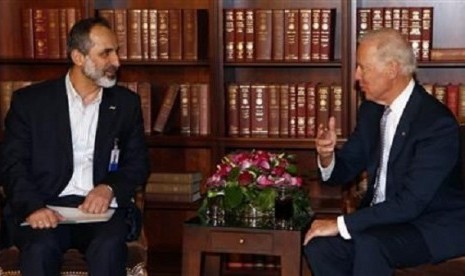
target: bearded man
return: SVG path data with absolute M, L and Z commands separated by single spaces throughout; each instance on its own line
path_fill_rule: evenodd
M 1 182 L 6 193 L 7 205 L 4 211 L 6 225 L 12 241 L 20 250 L 20 268 L 22 275 L 60 275 L 60 268 L 64 252 L 70 248 L 76 248 L 85 254 L 90 275 L 126 275 L 125 268 L 127 254 L 126 239 L 129 230 L 125 219 L 137 186 L 145 182 L 149 172 L 148 154 L 144 139 L 143 122 L 139 96 L 125 88 L 116 86 L 116 75 L 119 65 L 117 38 L 106 21 L 99 18 L 88 18 L 77 22 L 70 31 L 67 48 L 69 58 L 72 64 L 67 74 L 60 79 L 42 82 L 19 90 L 14 93 L 6 121 L 6 128 L 1 153 Z M 78 207 L 83 213 L 97 214 L 104 213 L 110 208 L 116 208 L 113 215 L 107 222 L 75 224 L 62 224 L 64 217 L 47 206 L 51 205 Z

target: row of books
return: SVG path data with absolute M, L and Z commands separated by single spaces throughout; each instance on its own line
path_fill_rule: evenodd
M 230 62 L 279 61 L 328 61 L 334 59 L 334 33 L 336 9 L 316 8 L 312 9 L 229 9 L 224 10 L 224 33 L 225 41 L 224 45 L 225 61 Z
M 430 61 L 433 37 L 433 7 L 379 7 L 375 8 L 357 8 L 357 34 L 359 38 L 369 30 L 374 30 L 382 28 L 392 28 L 400 31 L 410 42 L 417 59 L 423 61 Z
M 73 8 L 48 9 L 44 8 L 26 8 L 21 11 L 22 15 L 21 20 L 22 24 L 21 28 L 22 32 L 22 50 L 24 58 L 51 59 L 67 58 L 67 41 L 68 33 L 71 28 L 81 17 L 81 10 Z
M 465 124 L 465 84 L 455 84 L 451 83 L 447 84 L 429 83 L 424 83 L 423 85 L 426 90 L 449 108 L 456 117 L 460 124 Z
M 140 60 L 197 60 L 200 58 L 206 58 L 208 37 L 201 37 L 201 34 L 207 34 L 208 26 L 207 10 L 184 9 L 102 9 L 97 11 L 98 15 L 108 20 L 114 29 L 117 36 L 119 47 L 119 55 L 121 59 Z
M 144 123 L 144 131 L 146 134 L 150 134 L 152 129 L 152 87 L 151 83 L 147 82 L 124 82 L 120 81 L 117 85 L 123 86 L 127 88 L 140 96 L 141 103 L 141 107 Z
M 206 83 L 183 83 L 179 84 L 173 83 L 167 88 L 155 122 L 153 130 L 158 133 L 162 133 L 165 131 L 165 127 L 174 110 L 179 109 L 179 117 L 180 133 L 183 135 L 190 135 L 194 136 L 201 135 L 203 136 L 211 134 L 210 101 L 209 85 Z
M 199 172 L 189 172 L 187 173 L 151 173 L 149 177 L 145 188 L 146 196 L 152 200 L 163 202 L 195 202 L 201 198 L 200 189 L 202 178 L 202 174 Z
M 327 125 L 329 116 L 336 116 L 336 130 L 338 136 L 344 136 L 345 132 L 342 111 L 344 104 L 341 84 L 309 83 L 285 84 L 242 84 L 232 83 L 227 86 L 227 115 L 228 135 L 232 137 L 238 136 L 245 137 L 284 137 L 311 138 L 316 136 L 316 131 L 319 124 Z

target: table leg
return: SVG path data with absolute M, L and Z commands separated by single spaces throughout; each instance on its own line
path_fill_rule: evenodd
M 186 250 L 184 249 L 182 261 L 182 275 L 185 276 L 200 276 L 201 268 L 201 251 L 197 250 Z
M 281 262 L 281 275 L 290 276 L 300 276 L 301 274 L 301 259 L 300 255 L 291 254 L 287 253 L 288 254 L 283 254 L 280 256 Z

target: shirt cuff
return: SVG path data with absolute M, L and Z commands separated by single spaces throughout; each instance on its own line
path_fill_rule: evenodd
M 347 227 L 345 223 L 344 218 L 343 216 L 338 216 L 337 219 L 337 225 L 340 235 L 346 240 L 350 240 L 351 238 L 351 236 L 349 232 L 348 231 Z
M 325 168 L 323 168 L 320 162 L 320 160 L 321 159 L 317 158 L 317 163 L 320 170 L 322 179 L 323 181 L 327 181 L 330 177 L 334 168 L 335 164 L 335 157 L 333 152 L 333 157 L 331 163 Z

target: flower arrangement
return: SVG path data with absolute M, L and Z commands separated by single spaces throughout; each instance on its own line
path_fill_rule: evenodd
M 271 215 L 274 209 L 275 200 L 278 194 L 278 188 L 286 188 L 293 201 L 293 209 L 294 217 L 309 214 L 310 208 L 308 197 L 301 188 L 302 184 L 302 178 L 297 175 L 297 167 L 293 164 L 294 156 L 283 153 L 278 154 L 260 150 L 253 150 L 251 151 L 242 151 L 231 153 L 223 157 L 214 174 L 208 178 L 206 183 L 207 191 L 207 196 L 204 200 L 199 212 L 201 216 L 206 214 L 207 205 L 209 199 L 219 196 L 223 197 L 222 204 L 226 215 L 234 215 L 243 214 L 247 209 L 252 207 L 258 209 L 263 215 Z

